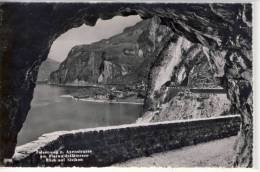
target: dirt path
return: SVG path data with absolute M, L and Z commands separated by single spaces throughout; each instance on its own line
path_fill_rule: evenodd
M 149 167 L 153 166 L 160 167 L 232 167 L 232 160 L 235 154 L 234 149 L 233 151 L 233 146 L 236 141 L 236 136 L 231 137 L 199 144 L 197 145 L 184 147 L 179 149 L 161 153 L 154 154 L 149 157 L 144 157 L 135 159 L 120 163 L 115 164 L 112 166 L 123 167 Z

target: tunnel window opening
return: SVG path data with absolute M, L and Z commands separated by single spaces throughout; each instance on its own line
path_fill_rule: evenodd
M 117 16 L 109 20 L 98 20 L 95 26 L 89 26 L 83 25 L 77 28 L 70 29 L 55 40 L 52 45 L 47 60 L 42 63 L 39 70 L 36 87 L 34 91 L 34 97 L 31 103 L 31 108 L 23 127 L 18 136 L 18 146 L 35 140 L 43 134 L 63 130 L 69 130 L 117 125 L 130 123 L 134 123 L 143 111 L 143 104 L 146 86 L 144 79 L 148 75 L 141 72 L 145 57 L 140 46 L 140 40 L 146 36 L 144 33 L 151 21 L 144 21 L 138 16 L 131 16 L 125 17 Z
M 115 17 L 109 20 L 98 20 L 95 26 L 91 27 L 83 25 L 68 31 L 56 39 L 51 48 L 47 59 L 41 66 L 39 71 L 37 85 L 34 91 L 34 98 L 31 104 L 32 107 L 18 138 L 18 145 L 37 139 L 41 134 L 63 130 L 69 130 L 134 123 L 147 123 L 199 118 L 207 118 L 231 114 L 230 103 L 224 90 L 218 86 L 214 79 L 214 74 L 211 70 L 207 55 L 200 44 L 190 42 L 185 38 L 175 33 L 168 27 L 160 24 L 160 19 L 155 17 L 142 21 L 139 16 L 130 16 L 128 17 Z M 173 37 L 177 41 L 170 41 Z

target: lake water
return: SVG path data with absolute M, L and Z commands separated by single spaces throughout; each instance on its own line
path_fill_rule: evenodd
M 77 101 L 69 97 L 59 97 L 62 95 L 67 95 L 76 90 L 75 88 L 67 87 L 60 87 L 44 84 L 39 84 L 35 89 L 34 94 L 34 98 L 31 104 L 31 109 L 28 114 L 26 121 L 18 136 L 18 145 L 20 145 L 37 139 L 40 135 L 54 131 L 67 130 L 105 126 L 117 125 L 131 123 L 135 122 L 142 112 L 142 105 L 134 104 L 116 104 L 100 103 L 81 101 Z

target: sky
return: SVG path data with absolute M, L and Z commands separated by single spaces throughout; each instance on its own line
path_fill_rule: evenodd
M 135 25 L 138 22 L 142 19 L 138 16 L 131 16 L 125 17 L 117 16 L 109 20 L 103 20 L 99 19 L 96 24 L 95 26 L 89 26 L 85 25 L 85 24 L 77 28 L 70 29 L 55 40 L 50 50 L 48 57 L 57 61 L 62 62 L 67 56 L 72 47 L 76 46 L 74 45 L 88 44 L 99 41 L 100 40 L 105 39 L 122 32 L 124 28 Z

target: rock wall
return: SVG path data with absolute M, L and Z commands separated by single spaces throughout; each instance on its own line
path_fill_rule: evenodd
M 227 90 L 228 97 L 242 116 L 239 144 L 237 147 L 237 158 L 233 165 L 237 166 L 252 167 L 253 161 L 252 151 L 253 145 L 253 124 L 252 61 L 252 5 L 237 3 L 227 4 L 223 3 L 203 4 L 144 4 L 140 3 L 136 4 L 132 3 L 95 3 L 91 4 L 87 3 L 60 4 L 54 3 L 0 3 L 0 26 L 0 35 L 1 39 L 0 46 L 0 115 L 0 163 L 5 158 L 12 158 L 16 144 L 17 134 L 20 130 L 25 120 L 30 107 L 38 71 L 40 65 L 46 58 L 52 43 L 58 36 L 70 29 L 84 24 L 94 26 L 98 18 L 105 19 L 109 19 L 117 15 L 127 16 L 130 15 L 139 15 L 144 19 L 150 18 L 156 16 L 160 18 L 162 24 L 168 26 L 177 34 L 184 37 L 194 43 L 198 43 L 206 47 L 213 70 L 214 74 L 219 77 L 219 84 Z M 227 53 L 221 61 L 225 64 L 218 63 L 219 57 L 214 55 L 216 50 Z
M 83 166 L 87 167 L 92 166 L 108 166 L 114 163 L 142 156 L 148 156 L 153 153 L 161 152 L 186 146 L 221 138 L 236 135 L 239 129 L 240 123 L 240 117 L 238 116 L 232 116 L 213 118 L 207 118 L 195 120 L 188 120 L 169 122 L 165 122 L 149 124 L 133 124 L 100 128 L 78 130 L 65 132 L 65 131 L 47 134 L 39 138 L 39 140 L 18 147 L 13 159 L 13 166 L 68 166 Z M 51 155 L 57 156 L 60 155 L 66 156 L 73 154 L 76 156 L 83 155 L 90 155 L 82 158 L 80 157 L 76 158 L 80 161 L 71 162 L 67 157 L 65 161 L 57 162 L 59 159 L 65 159 L 63 158 L 51 158 Z M 88 151 L 83 153 L 66 153 L 70 151 Z M 56 159 L 56 162 L 51 160 Z
M 191 42 L 184 37 L 175 35 L 164 47 L 159 54 L 156 59 L 150 71 L 148 85 L 148 89 L 147 96 L 145 102 L 145 110 L 155 110 L 158 106 L 158 101 L 167 95 L 166 88 L 171 87 L 178 87 L 201 88 L 215 88 L 219 85 L 216 80 L 214 76 L 214 72 L 211 66 L 211 64 L 204 51 L 203 46 L 199 44 L 195 44 Z M 224 60 L 223 56 L 221 56 L 222 64 Z
M 146 111 L 142 117 L 137 120 L 138 123 L 145 122 L 150 122 L 167 121 L 172 120 L 191 119 L 221 116 L 235 114 L 233 107 L 227 97 L 226 93 L 219 94 L 221 93 L 193 93 L 188 89 L 180 91 L 172 88 L 167 88 L 167 93 L 164 94 L 164 99 L 162 99 L 158 102 L 156 109 L 152 110 Z
M 145 102 L 145 113 L 142 118 L 138 119 L 137 122 L 150 122 L 170 120 L 199 118 L 206 117 L 226 115 L 232 114 L 231 113 L 233 106 L 225 94 L 216 92 L 213 91 L 220 88 L 217 77 L 220 74 L 215 73 L 208 54 L 207 49 L 200 44 L 195 44 L 183 37 L 174 35 L 158 56 L 151 69 L 148 84 L 148 90 Z M 222 53 L 212 50 L 215 54 L 215 58 L 218 59 L 218 63 L 219 69 L 224 70 L 224 65 L 225 61 L 224 57 L 225 53 Z M 205 89 L 212 90 L 212 92 L 204 93 L 193 93 L 188 90 L 191 89 Z

